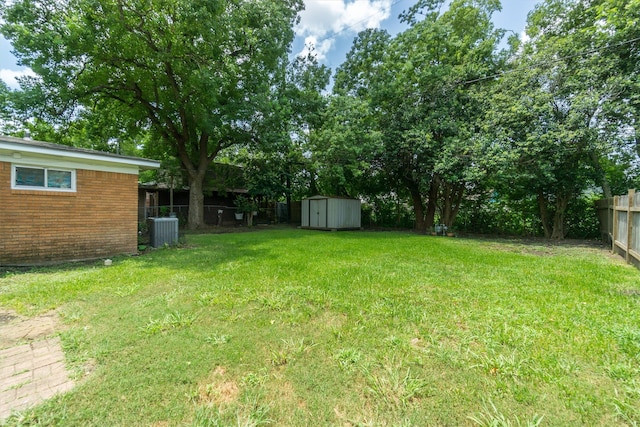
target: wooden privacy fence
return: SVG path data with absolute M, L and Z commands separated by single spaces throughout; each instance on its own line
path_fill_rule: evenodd
M 627 262 L 640 266 L 640 193 L 630 189 L 627 195 L 617 196 L 612 199 L 607 199 L 598 201 L 598 212 L 600 219 L 602 235 L 612 244 L 612 252 L 617 253 L 623 256 Z

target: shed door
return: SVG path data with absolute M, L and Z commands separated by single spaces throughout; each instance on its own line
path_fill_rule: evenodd
M 315 228 L 327 228 L 327 199 L 310 199 L 309 202 L 310 227 Z

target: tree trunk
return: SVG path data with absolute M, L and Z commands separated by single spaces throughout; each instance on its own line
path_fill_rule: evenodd
M 592 163 L 595 170 L 600 180 L 601 185 L 603 190 L 603 194 L 605 198 L 612 198 L 613 196 L 610 184 L 607 178 L 606 173 L 603 169 L 600 163 L 600 159 L 597 152 L 593 151 L 591 155 Z
M 417 188 L 410 190 L 413 203 L 416 224 L 415 225 L 415 230 L 421 233 L 425 233 L 427 229 L 425 221 L 425 216 L 424 207 L 423 203 L 422 196 Z
M 562 195 L 557 198 L 556 203 L 556 208 L 554 214 L 553 225 L 553 229 L 551 235 L 551 239 L 564 239 L 566 234 L 565 225 L 565 216 L 568 205 L 570 198 L 568 195 Z
M 177 142 L 177 153 L 181 163 L 188 176 L 190 190 L 189 193 L 189 206 L 187 228 L 192 230 L 204 227 L 204 180 L 210 165 L 222 146 L 219 142 L 216 149 L 209 153 L 207 149 L 209 138 L 208 134 L 202 133 L 197 141 L 192 141 L 188 143 L 186 138 Z M 198 153 L 199 160 L 196 165 L 192 161 L 187 150 L 188 145 L 192 147 L 197 146 L 199 150 Z
M 428 199 L 427 204 L 427 208 L 425 218 L 425 231 L 429 229 L 434 227 L 435 217 L 436 210 L 439 190 L 439 179 L 436 175 L 432 179 L 430 186 Z
M 189 175 L 189 185 L 190 189 L 189 194 L 189 201 L 188 220 L 187 225 L 188 229 L 193 230 L 204 227 L 204 199 L 203 186 L 204 176 L 198 176 L 200 175 L 193 176 Z
M 442 208 L 442 223 L 448 227 L 452 227 L 459 210 L 462 199 L 464 195 L 465 187 L 463 183 L 453 183 L 443 182 L 443 188 L 442 197 L 443 201 Z
M 546 238 L 551 238 L 552 229 L 549 224 L 549 220 L 548 216 L 549 216 L 545 197 L 543 193 L 539 191 L 537 198 L 540 216 L 541 221 L 545 237 Z
M 286 189 L 285 198 L 286 196 L 287 212 L 287 223 L 291 223 L 292 213 L 292 209 L 291 202 L 292 204 L 291 195 L 291 164 L 287 161 L 286 168 L 285 183 Z
M 409 178 L 405 178 L 401 181 L 409 191 L 412 201 L 414 211 L 415 219 L 415 231 L 422 233 L 426 233 L 427 229 L 425 218 L 425 212 L 422 194 L 421 193 L 419 184 L 415 181 Z

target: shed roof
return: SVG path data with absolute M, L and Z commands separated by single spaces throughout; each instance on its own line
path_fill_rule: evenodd
M 313 200 L 330 199 L 351 200 L 358 200 L 359 202 L 359 199 L 350 197 L 342 196 L 333 196 L 319 195 L 315 195 L 313 196 L 307 197 L 302 200 Z
M 39 141 L 7 136 L 0 136 L 0 154 L 4 153 L 12 155 L 12 153 L 61 157 L 78 161 L 84 161 L 90 163 L 108 163 L 125 166 L 137 166 L 140 170 L 152 169 L 156 169 L 160 167 L 159 161 L 130 156 L 126 156 L 105 152 Z

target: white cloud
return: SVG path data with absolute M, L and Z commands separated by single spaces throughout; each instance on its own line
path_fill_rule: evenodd
M 362 0 L 357 0 L 346 5 L 345 12 L 342 18 L 341 24 L 352 29 L 355 33 L 368 28 L 376 28 L 380 27 L 381 22 L 390 16 L 391 8 L 391 0 L 380 0 L 376 1 Z
M 0 79 L 4 81 L 10 89 L 15 89 L 19 88 L 18 78 L 23 77 L 29 76 L 34 77 L 35 73 L 30 69 L 26 69 L 20 70 L 0 69 Z
M 331 38 L 318 41 L 317 36 L 306 36 L 304 43 L 304 49 L 297 55 L 300 56 L 305 57 L 311 53 L 315 56 L 318 61 L 326 59 L 328 53 L 334 45 L 335 40 Z
M 299 55 L 308 53 L 307 44 L 312 44 L 315 48 L 316 53 L 319 60 L 325 58 L 334 43 L 336 36 L 347 34 L 355 34 L 367 28 L 379 28 L 382 22 L 390 16 L 392 0 L 305 0 L 305 9 L 300 14 L 300 22 L 296 28 L 296 36 L 305 37 L 305 48 Z
M 333 33 L 346 31 L 356 33 L 367 28 L 378 28 L 382 22 L 390 16 L 391 8 L 391 0 L 305 0 L 305 9 L 300 14 L 301 21 L 295 29 L 298 36 L 314 35 L 320 37 Z

